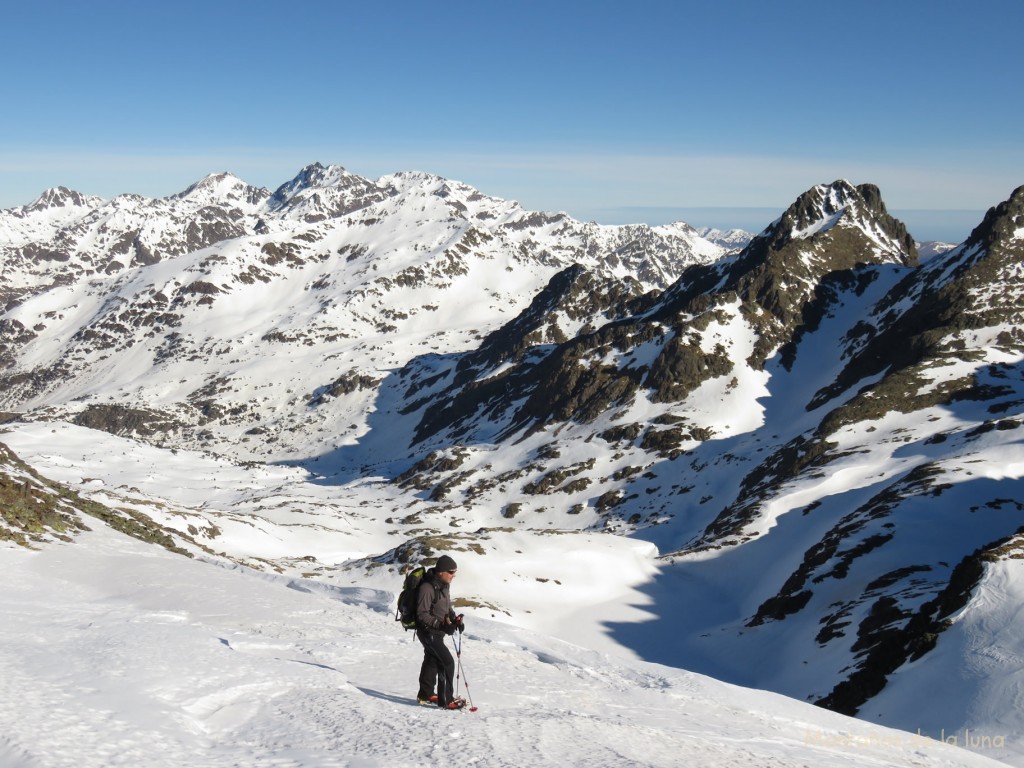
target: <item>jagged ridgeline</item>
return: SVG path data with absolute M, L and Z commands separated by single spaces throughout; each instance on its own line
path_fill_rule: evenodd
M 488 552 L 499 532 L 609 531 L 656 543 L 663 568 L 648 587 L 657 611 L 641 632 L 673 638 L 672 643 L 636 644 L 666 663 L 720 673 L 723 657 L 735 682 L 769 688 L 852 712 L 881 691 L 895 670 L 940 644 L 951 612 L 970 603 L 986 571 L 1017 559 L 1024 514 L 1021 467 L 1024 190 L 992 209 L 964 244 L 922 260 L 909 231 L 888 213 L 876 186 L 839 181 L 811 188 L 737 252 L 707 241 L 688 225 L 604 227 L 556 213 L 531 212 L 453 181 L 407 172 L 373 181 L 315 164 L 272 193 L 220 173 L 162 201 L 126 196 L 106 202 L 58 188 L 25 207 L 0 212 L 3 314 L 0 318 L 0 406 L 26 420 L 63 420 L 171 448 L 199 448 L 233 460 L 301 464 L 344 495 L 385 480 L 395 506 L 382 515 L 396 546 L 359 561 L 395 565 L 444 541 Z M 634 629 L 608 628 L 629 645 Z
M 664 295 L 637 306 L 635 292 L 604 290 L 604 326 L 585 325 L 573 339 L 562 339 L 540 360 L 535 354 L 510 383 L 463 386 L 468 378 L 476 382 L 488 364 L 520 362 L 531 335 L 583 295 L 591 302 L 592 286 L 580 283 L 579 270 L 567 272 L 551 283 L 525 314 L 492 335 L 482 349 L 460 361 L 453 386 L 441 398 L 449 404 L 430 410 L 416 435 L 420 440 L 446 425 L 445 411 L 453 422 L 456 414 L 474 410 L 459 399 L 481 400 L 480 388 L 498 389 L 508 410 L 519 400 L 509 432 L 564 421 L 591 422 L 599 415 L 633 401 L 640 392 L 654 404 L 680 403 L 707 381 L 729 375 L 737 364 L 761 371 L 769 356 L 813 328 L 827 308 L 833 285 L 856 279 L 855 270 L 874 264 L 916 264 L 916 246 L 903 225 L 887 214 L 876 187 L 838 182 L 830 188 L 816 188 L 803 195 L 775 224 L 755 239 L 739 256 L 689 268 Z M 755 343 L 742 360 L 737 358 L 735 345 L 705 343 L 709 328 L 726 326 L 741 322 Z

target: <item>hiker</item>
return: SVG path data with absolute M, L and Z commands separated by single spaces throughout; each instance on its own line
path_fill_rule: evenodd
M 419 677 L 418 703 L 425 705 L 435 704 L 443 709 L 461 709 L 466 703 L 454 695 L 455 660 L 445 644 L 445 636 L 464 631 L 463 616 L 455 614 L 451 606 L 449 587 L 457 572 L 457 566 L 453 558 L 443 554 L 424 576 L 418 590 L 416 616 L 417 636 L 424 648 L 424 656 Z

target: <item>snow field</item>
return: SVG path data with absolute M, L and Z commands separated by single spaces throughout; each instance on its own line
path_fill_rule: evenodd
M 971 766 L 996 765 L 983 756 L 857 722 L 771 694 L 736 688 L 691 673 L 603 654 L 468 615 L 459 687 L 470 692 L 478 713 L 447 713 L 414 704 L 421 649 L 391 618 L 392 595 L 366 589 L 344 589 L 183 558 L 99 527 L 73 543 L 35 552 L 0 548 L 0 605 L 7 619 L 0 630 L 0 757 L 9 768 L 224 766 L 331 768 L 338 766 L 567 766 L 791 766 Z

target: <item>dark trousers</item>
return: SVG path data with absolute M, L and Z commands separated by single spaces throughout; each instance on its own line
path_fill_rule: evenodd
M 445 634 L 439 631 L 425 630 L 417 630 L 417 636 L 424 648 L 424 656 L 419 677 L 419 697 L 425 698 L 434 691 L 435 682 L 439 706 L 445 706 L 451 702 L 455 695 L 454 690 L 455 660 L 445 644 Z

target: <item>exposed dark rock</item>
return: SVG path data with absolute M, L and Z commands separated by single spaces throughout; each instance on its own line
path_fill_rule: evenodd
M 864 505 L 845 516 L 823 536 L 821 540 L 805 552 L 802 563 L 787 579 L 778 594 L 763 603 L 747 625 L 756 626 L 769 619 L 780 620 L 790 613 L 802 609 L 808 600 L 799 601 L 793 598 L 804 591 L 808 582 L 820 583 L 826 579 L 843 579 L 854 561 L 892 539 L 894 533 L 879 526 L 905 498 L 937 490 L 935 479 L 942 475 L 941 469 L 934 465 L 924 465 L 916 468 L 874 496 Z
M 913 614 L 900 610 L 890 598 L 879 598 L 859 628 L 856 648 L 863 654 L 855 670 L 826 696 L 814 702 L 824 708 L 852 716 L 856 715 L 861 706 L 885 687 L 889 675 L 905 663 L 918 659 L 934 648 L 941 633 L 950 626 L 948 617 L 966 605 L 984 573 L 986 563 L 996 561 L 1010 552 L 1019 557 L 1024 528 L 1014 534 L 979 548 L 965 557 L 953 570 L 948 582 L 933 599 L 925 603 Z
M 180 422 L 164 413 L 150 409 L 138 408 L 115 404 L 89 404 L 84 411 L 75 415 L 71 421 L 77 425 L 121 436 L 139 436 L 146 437 L 174 430 L 182 426 Z
M 353 370 L 341 376 L 330 384 L 317 390 L 310 402 L 311 407 L 324 403 L 329 398 L 334 398 L 362 390 L 372 389 L 379 385 L 381 380 L 358 372 Z

